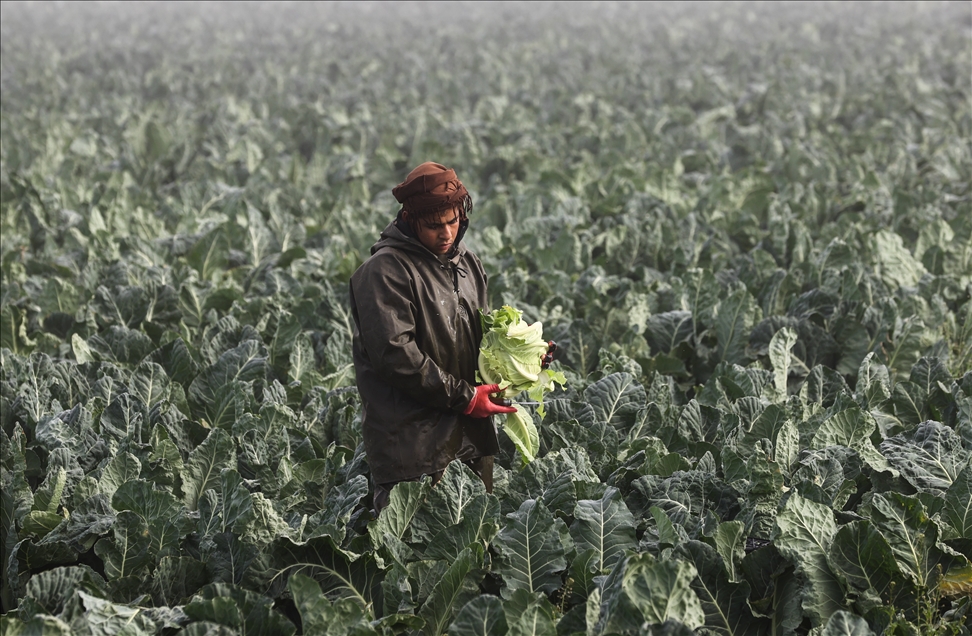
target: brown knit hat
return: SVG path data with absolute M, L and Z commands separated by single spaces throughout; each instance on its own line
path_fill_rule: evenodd
M 462 212 L 461 216 L 465 217 L 465 212 L 472 206 L 468 192 L 453 170 L 435 162 L 424 162 L 410 172 L 404 181 L 393 188 L 392 193 L 406 211 L 418 217 L 422 217 L 458 206 Z

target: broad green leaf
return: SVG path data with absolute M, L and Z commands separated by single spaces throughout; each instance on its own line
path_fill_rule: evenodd
M 706 442 L 715 444 L 719 442 L 721 415 L 719 410 L 711 406 L 701 404 L 693 398 L 681 411 L 676 424 L 678 434 L 684 440 L 690 443 Z
M 650 506 L 649 511 L 653 518 L 655 526 L 654 531 L 657 536 L 659 545 L 667 547 L 672 547 L 679 544 L 681 538 L 671 520 L 662 508 L 655 506 Z
M 245 340 L 237 346 L 221 354 L 217 361 L 199 373 L 189 386 L 188 395 L 191 403 L 206 408 L 217 403 L 220 389 L 234 382 L 243 383 L 263 378 L 266 370 L 266 352 L 262 344 L 253 340 Z
M 693 320 L 693 327 L 696 335 L 700 334 L 703 329 L 711 324 L 719 300 L 720 286 L 711 272 L 707 270 L 695 269 L 689 269 L 678 283 L 673 285 L 679 296 L 681 308 L 691 313 Z
M 90 395 L 91 398 L 99 398 L 103 405 L 111 405 L 120 395 L 128 393 L 126 388 L 122 380 L 122 372 L 116 365 L 109 363 L 102 363 L 101 367 L 99 371 L 105 374 L 97 380 L 91 388 Z
M 179 632 L 180 636 L 240 636 L 241 633 L 231 627 L 208 621 L 196 621 L 187 625 Z
M 787 381 L 791 358 L 791 351 L 797 340 L 797 333 L 789 327 L 783 327 L 772 337 L 769 347 L 769 356 L 774 376 L 774 386 L 778 400 L 785 400 L 787 393 Z
M 146 406 L 151 407 L 161 400 L 168 398 L 170 382 L 165 370 L 161 365 L 146 360 L 141 362 L 132 375 L 130 383 L 130 389 Z
M 452 562 L 465 547 L 475 542 L 489 543 L 498 531 L 499 523 L 500 504 L 498 499 L 492 495 L 483 494 L 476 497 L 465 509 L 462 521 L 457 525 L 442 529 L 429 543 L 425 553 L 426 558 L 441 559 Z
M 706 502 L 712 503 L 707 485 L 707 477 L 703 472 L 693 471 L 676 472 L 666 479 L 643 477 L 632 483 L 631 493 L 627 499 L 628 506 L 636 516 L 648 516 L 650 506 L 658 506 L 675 525 L 679 526 L 690 535 L 698 530 L 701 522 L 705 516 Z
M 74 633 L 71 626 L 55 616 L 45 615 L 36 616 L 24 622 L 9 614 L 0 617 L 0 631 L 6 636 L 73 636 Z
M 844 577 L 851 586 L 863 591 L 872 590 L 882 598 L 889 599 L 894 581 L 899 571 L 890 547 L 884 536 L 867 519 L 848 523 L 840 528 L 834 538 L 830 553 L 830 561 L 836 571 Z
M 728 581 L 735 582 L 739 580 L 741 573 L 737 571 L 745 555 L 744 547 L 745 539 L 745 525 L 739 521 L 728 521 L 718 524 L 714 538 L 716 552 L 722 557 L 724 567 L 728 576 Z
M 249 517 L 253 504 L 252 495 L 245 487 L 242 479 L 237 471 L 233 469 L 223 469 L 220 475 L 220 488 L 218 494 L 219 505 L 217 511 L 221 521 L 220 532 L 227 532 L 238 529 L 236 525 L 240 520 Z M 202 498 L 199 508 L 202 513 Z
M 200 239 L 191 249 L 186 258 L 187 262 L 198 272 L 200 280 L 208 281 L 216 271 L 226 268 L 228 249 L 226 235 L 222 228 L 215 228 Z
M 561 586 L 560 573 L 566 569 L 564 536 L 568 532 L 562 520 L 554 518 L 541 501 L 528 500 L 523 502 L 516 512 L 508 514 L 504 526 L 494 540 L 493 544 L 499 555 L 495 571 L 501 575 L 506 585 L 502 591 L 505 599 L 516 590 L 524 589 L 530 592 L 542 592 L 551 593 Z
M 856 399 L 868 408 L 878 408 L 891 397 L 891 388 L 890 375 L 886 366 L 874 360 L 875 353 L 871 352 L 866 355 L 859 367 L 855 395 Z
M 897 318 L 888 334 L 888 338 L 882 345 L 883 358 L 888 367 L 900 377 L 909 373 L 912 367 L 935 341 L 938 336 L 934 330 L 928 327 L 920 317 L 913 315 Z
M 600 564 L 597 558 L 597 553 L 592 549 L 577 552 L 571 561 L 569 571 L 572 584 L 570 591 L 572 599 L 582 602 L 590 596 L 597 588 L 595 581 L 595 576 L 600 576 L 601 571 Z
M 920 492 L 927 492 L 940 496 L 948 490 L 972 457 L 972 452 L 963 448 L 961 437 L 952 429 L 934 421 L 927 421 L 908 433 L 904 433 L 881 442 L 881 452 L 896 469 Z
M 585 399 L 593 408 L 596 420 L 607 424 L 617 430 L 622 435 L 627 433 L 637 421 L 639 412 L 646 405 L 646 394 L 644 389 L 631 374 L 624 372 L 611 374 L 586 388 L 584 394 Z
M 161 597 L 163 603 L 171 606 L 183 604 L 211 579 L 203 563 L 191 557 L 185 556 L 166 556 L 161 558 L 153 576 L 153 592 Z
M 958 476 L 945 493 L 945 500 L 944 513 L 945 517 L 960 538 L 972 539 L 972 465 L 967 465 Z
M 592 468 L 586 449 L 573 447 L 558 450 L 547 454 L 526 466 L 520 471 L 511 476 L 508 484 L 498 487 L 496 492 L 501 498 L 501 504 L 507 505 L 507 511 L 515 510 L 514 506 L 526 499 L 542 499 L 547 507 L 568 510 L 572 509 L 576 502 L 576 493 L 575 482 L 596 483 L 598 479 Z
M 821 636 L 875 636 L 874 632 L 870 629 L 867 622 L 863 617 L 855 615 L 847 611 L 841 610 L 832 615 L 821 633 Z
M 73 564 L 78 561 L 78 552 L 63 541 L 55 540 L 63 525 L 39 542 L 29 539 L 23 539 L 18 542 L 15 534 L 6 538 L 11 547 L 3 573 L 4 585 L 4 592 L 11 595 L 10 599 L 24 596 L 28 572 L 33 571 L 41 571 L 53 566 Z
M 91 349 L 85 341 L 79 334 L 75 333 L 71 338 L 72 349 L 75 356 L 75 360 L 80 364 L 90 363 L 95 361 L 95 357 Z
M 444 633 L 458 611 L 472 599 L 480 595 L 479 582 L 483 573 L 475 574 L 482 562 L 482 547 L 477 545 L 465 549 L 459 554 L 436 584 L 418 615 L 425 620 L 424 632 L 430 636 L 437 636 Z
M 679 621 L 692 628 L 698 628 L 705 624 L 705 614 L 699 599 L 691 584 L 698 574 L 696 568 L 690 562 L 673 560 L 659 561 L 647 554 L 641 554 L 630 558 L 627 563 L 622 582 L 622 588 L 631 603 L 641 614 L 645 622 L 649 624 L 663 623 L 669 620 Z
M 241 584 L 250 571 L 258 556 L 258 549 L 252 544 L 243 542 L 240 536 L 232 532 L 225 532 L 211 536 L 212 546 L 207 556 L 206 564 L 208 572 L 212 572 L 212 581 Z
M 302 333 L 297 338 L 289 354 L 287 376 L 287 380 L 291 382 L 300 382 L 307 385 L 321 384 L 324 382 L 316 372 L 317 364 L 309 334 Z
M 339 624 L 341 628 L 347 629 L 348 625 L 340 625 L 333 615 L 331 602 L 322 594 L 319 584 L 313 579 L 297 572 L 289 577 L 287 587 L 300 614 L 302 627 L 305 633 L 326 633 L 330 625 Z M 359 612 L 361 607 L 355 606 Z
M 614 428 L 596 418 L 593 408 L 588 404 L 580 404 L 574 403 L 573 413 L 568 419 L 562 420 L 553 425 L 549 422 L 545 422 L 544 427 L 545 439 L 550 439 L 554 434 L 559 438 L 551 447 L 561 451 L 582 448 L 587 455 L 590 468 L 594 470 L 605 468 L 618 457 L 620 436 Z
M 913 257 L 905 247 L 901 236 L 888 230 L 880 230 L 871 236 L 871 248 L 875 257 L 878 274 L 891 289 L 914 286 L 925 272 L 923 265 Z
M 263 547 L 272 542 L 275 538 L 289 536 L 291 535 L 291 528 L 274 507 L 272 502 L 262 493 L 258 492 L 251 495 L 251 508 L 236 522 L 236 528 L 249 544 Z
M 154 351 L 153 360 L 162 366 L 166 371 L 170 380 L 188 386 L 198 373 L 198 366 L 185 342 L 182 338 L 178 338 Z
M 183 320 L 187 326 L 198 329 L 203 327 L 207 321 L 206 315 L 206 311 L 204 307 L 205 297 L 201 294 L 196 280 L 194 279 L 182 282 L 179 291 L 179 307 L 183 317 Z M 189 338 L 188 333 L 184 333 L 182 337 Z
M 144 164 L 152 164 L 159 160 L 165 155 L 172 140 L 171 135 L 165 126 L 152 119 L 147 119 L 141 127 L 135 141 L 135 148 Z
M 95 595 L 104 596 L 108 594 L 104 579 L 87 565 L 59 567 L 32 575 L 27 584 L 25 597 L 21 602 L 21 617 L 29 618 L 36 614 L 60 615 L 76 590 L 81 589 Z
M 539 449 L 539 434 L 531 414 L 522 406 L 514 403 L 515 413 L 506 414 L 502 429 L 513 442 L 520 454 L 524 463 L 528 464 L 534 460 Z
M 785 469 L 789 469 L 798 460 L 800 449 L 800 433 L 797 425 L 790 420 L 787 420 L 780 429 L 775 442 L 775 461 Z
M 149 336 L 137 329 L 112 324 L 106 331 L 88 338 L 88 344 L 102 360 L 111 360 L 123 365 L 133 365 L 137 364 L 153 351 L 155 347 Z
M 968 598 L 972 593 L 972 566 L 968 565 L 952 565 L 944 575 L 939 583 L 939 590 L 947 596 L 955 598 Z
M 39 539 L 44 537 L 56 528 L 60 523 L 64 521 L 64 517 L 52 512 L 34 510 L 21 520 L 22 527 L 19 535 L 23 538 L 34 536 Z
M 171 437 L 168 430 L 161 424 L 157 424 L 153 427 L 150 439 L 151 452 L 148 457 L 149 470 L 147 475 L 161 485 L 172 485 L 176 488 L 181 482 L 181 476 L 184 469 L 184 464 L 181 452 Z
M 508 619 L 509 630 L 507 636 L 555 636 L 557 632 L 556 618 L 552 608 L 540 603 L 529 605 L 513 622 Z
M 32 350 L 36 342 L 28 337 L 27 330 L 27 321 L 21 309 L 5 303 L 0 310 L 0 347 L 8 349 L 14 353 L 23 355 Z
M 926 413 L 924 408 L 925 396 L 921 395 L 921 389 L 909 381 L 895 383 L 892 390 L 891 404 L 894 416 L 898 421 L 910 428 L 919 424 L 926 420 Z
M 750 333 L 753 327 L 761 317 L 758 307 L 749 292 L 743 288 L 734 292 L 727 298 L 719 302 L 716 309 L 714 328 L 718 344 L 718 361 L 733 364 L 743 364 L 749 360 L 746 349 Z
M 60 505 L 67 479 L 67 472 L 64 467 L 55 467 L 52 460 L 49 473 L 44 485 L 35 492 L 34 503 L 35 510 L 51 513 L 55 513 Z
M 318 519 L 325 531 L 321 533 L 321 529 L 314 530 L 312 536 L 319 536 L 325 533 L 329 534 L 338 543 L 343 542 L 346 532 L 348 523 L 355 509 L 359 503 L 369 492 L 368 479 L 363 475 L 358 475 L 349 481 L 334 487 L 329 490 L 323 502 L 322 509 L 323 515 Z
M 458 524 L 462 519 L 467 507 L 477 498 L 486 494 L 485 486 L 479 477 L 461 461 L 453 461 L 448 465 L 441 478 L 431 490 L 412 522 L 411 535 L 413 542 L 427 543 L 438 533 L 444 529 Z
M 753 636 L 764 633 L 765 621 L 756 619 L 749 607 L 750 585 L 746 582 L 733 583 L 729 579 L 719 554 L 712 547 L 698 541 L 690 541 L 679 545 L 678 553 L 686 558 L 697 569 L 697 574 L 692 581 L 692 588 L 698 596 L 705 614 L 705 627 L 717 634 L 729 636 Z
M 815 624 L 823 625 L 832 613 L 844 608 L 845 596 L 841 583 L 830 567 L 827 559 L 837 528 L 830 508 L 806 499 L 794 492 L 788 499 L 784 509 L 776 519 L 777 533 L 773 543 L 783 555 L 797 566 L 797 570 L 806 578 L 807 586 L 803 599 L 803 608 Z
M 102 472 L 99 482 L 99 489 L 102 494 L 111 499 L 119 487 L 123 484 L 138 478 L 141 471 L 141 462 L 134 456 L 126 452 L 122 452 L 111 458 Z
M 598 629 L 604 624 L 601 620 L 602 610 L 602 596 L 600 587 L 595 587 L 589 595 L 585 604 L 585 620 L 587 628 L 587 632 L 597 634 L 602 632 Z
M 195 622 L 206 625 L 206 629 L 200 633 L 208 635 L 211 630 L 208 625 L 220 626 L 226 628 L 226 632 L 235 635 L 239 634 L 243 624 L 243 616 L 232 598 L 217 598 L 204 600 L 194 600 L 186 605 L 184 609 L 191 618 L 196 618 Z M 221 635 L 225 632 L 219 629 L 216 633 Z M 204 617 L 202 621 L 195 617 Z
M 427 560 L 419 560 L 408 563 L 405 567 L 406 579 L 404 587 L 408 595 L 408 605 L 415 608 L 424 604 L 429 598 L 434 588 L 441 580 L 450 566 L 448 562 Z M 400 606 L 400 610 L 405 610 L 404 606 Z
M 329 537 L 315 538 L 303 543 L 296 543 L 285 536 L 274 541 L 265 551 L 269 559 L 269 570 L 265 573 L 271 582 L 271 591 L 283 588 L 287 578 L 294 573 L 301 573 L 312 577 L 321 585 L 322 591 L 331 599 L 342 598 L 351 599 L 361 607 L 371 619 L 376 613 L 374 604 L 381 593 L 381 581 L 383 573 L 378 568 L 372 555 L 367 553 L 360 557 L 350 556 L 338 548 Z
M 120 485 L 112 499 L 112 507 L 119 511 L 131 511 L 139 515 L 145 522 L 150 538 L 149 549 L 152 556 L 158 558 L 172 552 L 178 552 L 180 540 L 189 532 L 189 523 L 182 503 L 169 492 L 154 489 L 152 484 L 144 480 L 133 480 Z
M 937 546 L 938 534 L 937 525 L 928 517 L 919 499 L 894 493 L 875 494 L 868 509 L 870 520 L 886 539 L 900 571 L 920 588 L 929 588 L 933 585 L 938 574 L 938 568 L 945 563 L 945 556 Z
M 249 410 L 250 401 L 247 394 L 248 388 L 245 383 L 234 380 L 218 388 L 212 396 L 211 400 L 206 404 L 203 413 L 207 422 L 211 428 L 229 430 L 237 423 L 243 420 Z
M 291 464 L 290 449 L 287 428 L 296 424 L 296 415 L 286 406 L 265 402 L 261 408 L 259 417 L 254 417 L 250 411 L 254 410 L 243 388 L 234 382 L 236 396 L 231 398 L 233 404 L 229 407 L 228 412 L 243 411 L 239 417 L 230 417 L 220 426 L 231 425 L 238 449 L 238 461 L 240 471 L 250 474 L 260 481 L 263 492 L 271 496 L 276 496 L 280 488 L 288 483 L 292 476 L 288 468 Z
M 636 547 L 635 530 L 638 524 L 624 503 L 617 489 L 609 487 L 602 498 L 598 500 L 579 500 L 574 509 L 574 521 L 570 528 L 570 532 L 578 551 L 593 550 L 598 568 L 606 572 L 625 551 Z
M 87 469 L 89 460 L 83 458 L 92 453 L 99 445 L 98 435 L 95 431 L 93 416 L 89 410 L 78 403 L 70 411 L 63 411 L 52 417 L 45 416 L 38 422 L 34 431 L 37 443 L 48 449 L 65 448 L 73 455 L 78 456 Z M 62 377 L 62 382 L 67 383 L 76 380 L 81 381 L 75 371 L 70 379 Z M 67 399 L 77 399 L 69 395 L 63 395 Z
M 939 384 L 947 386 L 951 383 L 952 379 L 944 363 L 938 358 L 923 357 L 911 368 L 909 379 L 910 382 L 919 387 L 922 394 L 926 396 L 930 395 Z
M 16 380 L 19 384 L 18 396 L 21 401 L 28 421 L 23 423 L 29 427 L 36 425 L 42 418 L 49 407 L 51 399 L 51 387 L 55 378 L 52 361 L 48 355 L 34 353 L 27 359 L 27 363 Z
M 202 588 L 184 608 L 186 615 L 194 621 L 209 621 L 237 629 L 243 634 L 279 634 L 283 636 L 290 636 L 296 632 L 295 626 L 286 618 L 272 608 L 272 600 L 255 592 L 228 583 L 211 583 Z
M 392 488 L 389 499 L 389 504 L 380 513 L 377 520 L 369 524 L 368 531 L 375 545 L 381 545 L 386 534 L 398 540 L 404 539 L 411 523 L 423 502 L 432 488 L 430 479 L 425 479 L 419 482 L 400 482 Z
M 146 424 L 148 414 L 145 404 L 138 398 L 128 393 L 120 393 L 102 412 L 99 424 L 102 435 L 112 441 L 120 444 L 127 441 L 132 441 L 142 444 L 149 442 L 150 432 Z
M 485 595 L 480 595 L 467 602 L 461 609 L 448 629 L 449 636 L 506 636 L 508 632 L 508 627 L 501 600 L 495 596 Z
M 196 510 L 200 496 L 207 490 L 216 487 L 220 482 L 220 474 L 223 469 L 234 468 L 236 464 L 235 449 L 232 439 L 228 433 L 221 429 L 212 429 L 202 444 L 192 451 L 187 462 L 183 476 L 183 498 L 187 508 L 191 511 Z
M 144 519 L 133 511 L 123 511 L 118 514 L 112 529 L 114 535 L 110 538 L 102 538 L 95 546 L 95 552 L 104 563 L 106 576 L 111 580 L 138 574 L 149 564 L 151 558 L 149 529 Z
M 509 629 L 510 636 L 552 636 L 556 633 L 555 616 L 555 609 L 545 595 L 541 593 L 531 593 L 524 589 L 515 592 L 503 602 L 503 609 Z
M 277 327 L 270 344 L 270 362 L 278 372 L 286 372 L 287 357 L 293 348 L 301 329 L 300 320 L 288 311 L 282 311 L 277 317 Z
M 868 413 L 855 406 L 836 413 L 823 420 L 813 437 L 811 448 L 820 449 L 837 445 L 845 446 L 858 452 L 868 465 L 875 470 L 893 470 L 869 440 L 877 426 L 873 417 Z
M 322 593 L 319 584 L 310 577 L 298 573 L 291 576 L 288 581 L 288 588 L 300 614 L 304 634 L 335 634 L 358 633 L 352 630 L 366 630 L 370 623 L 363 609 L 351 599 L 341 599 L 333 603 Z
M 670 354 L 675 347 L 693 337 L 693 325 L 691 311 L 670 311 L 651 316 L 647 321 L 645 335 L 654 354 Z
M 115 513 L 111 507 L 109 498 L 102 494 L 98 493 L 89 496 L 78 504 L 76 508 L 69 511 L 69 516 L 66 521 L 45 538 L 45 542 L 57 544 L 62 542 L 79 552 L 86 552 L 90 549 L 94 542 L 111 531 L 115 520 Z

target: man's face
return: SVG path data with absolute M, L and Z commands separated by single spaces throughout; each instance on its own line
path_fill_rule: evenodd
M 437 214 L 430 215 L 420 220 L 413 226 L 417 237 L 424 246 L 436 255 L 443 255 L 451 250 L 458 233 L 459 225 L 459 217 L 458 210 L 454 208 Z

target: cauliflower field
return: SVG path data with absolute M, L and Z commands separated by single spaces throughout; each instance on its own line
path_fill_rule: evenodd
M 960 3 L 872 4 L 382 4 L 2 4 L 0 19 L 0 425 L 2 480 L 0 625 L 4 635 L 393 635 L 970 635 L 972 604 L 972 10 Z M 351 355 L 347 281 L 397 208 L 390 191 L 413 166 L 428 159 L 454 166 L 476 202 L 466 240 L 488 272 L 491 307 L 514 306 L 560 345 L 552 368 L 568 381 L 545 397 L 536 458 L 527 464 L 504 435 L 492 493 L 462 464 L 453 464 L 434 488 L 426 481 L 396 486 L 389 507 L 375 520 Z

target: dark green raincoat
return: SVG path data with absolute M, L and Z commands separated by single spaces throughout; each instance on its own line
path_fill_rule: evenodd
M 476 419 L 461 414 L 473 397 L 479 347 L 482 336 L 478 310 L 486 310 L 486 275 L 479 259 L 460 242 L 465 226 L 456 237 L 458 248 L 449 256 L 437 256 L 393 222 L 381 234 L 381 239 L 372 248 L 371 255 L 350 278 L 351 305 L 354 321 L 353 354 L 357 384 L 363 403 L 363 437 L 368 460 L 375 483 L 383 484 L 411 479 L 443 470 L 454 459 L 467 460 L 496 454 L 498 449 L 496 431 L 490 418 Z

